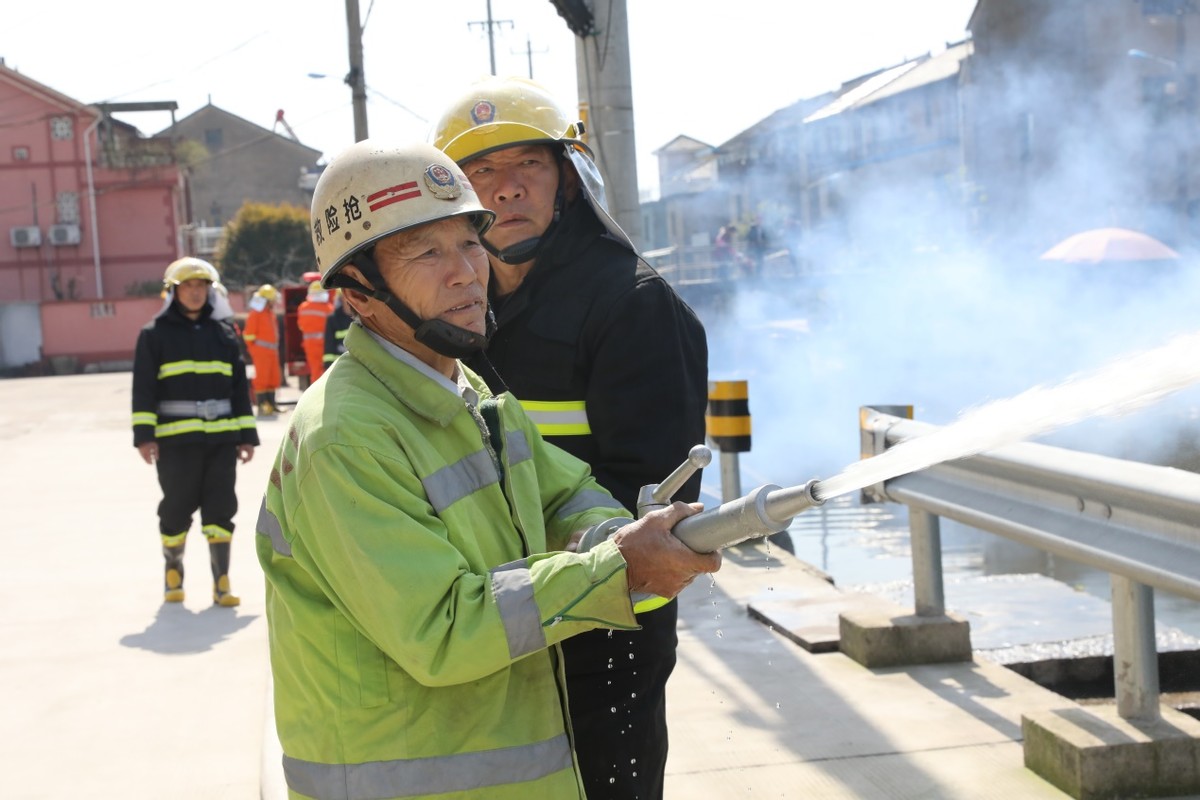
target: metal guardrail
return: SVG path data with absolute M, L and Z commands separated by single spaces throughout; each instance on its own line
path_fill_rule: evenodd
M 714 253 L 715 248 L 709 244 L 702 246 L 673 246 L 644 252 L 643 256 L 671 285 L 684 286 L 701 283 L 712 283 L 730 280 L 733 276 L 734 270 L 733 263 L 719 264 Z
M 916 614 L 923 617 L 945 614 L 939 518 L 944 517 L 1110 573 L 1112 590 L 1115 688 L 1119 715 L 1125 718 L 1155 719 L 1159 717 L 1159 690 L 1153 597 L 1155 587 L 1200 602 L 1200 474 L 1031 443 L 1017 443 L 885 481 L 863 490 L 867 501 L 895 501 L 909 506 Z M 874 456 L 904 441 L 939 428 L 887 413 L 896 407 L 861 408 L 862 454 Z

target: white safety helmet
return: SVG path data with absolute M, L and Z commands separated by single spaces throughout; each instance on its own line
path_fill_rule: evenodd
M 367 139 L 354 144 L 337 155 L 322 173 L 315 188 L 311 209 L 311 234 L 323 286 L 330 287 L 330 281 L 355 255 L 394 233 L 423 224 L 456 216 L 467 216 L 481 235 L 489 228 L 496 215 L 484 208 L 457 164 L 434 146 L 423 143 L 395 146 Z

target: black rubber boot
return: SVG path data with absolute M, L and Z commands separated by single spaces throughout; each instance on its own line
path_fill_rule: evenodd
M 216 606 L 233 607 L 240 605 L 240 598 L 231 593 L 228 575 L 230 561 L 231 541 L 215 541 L 209 540 L 209 546 L 214 584 L 213 595 L 213 601 Z
M 182 587 L 184 573 L 183 558 L 185 546 L 185 538 L 178 536 L 172 536 L 162 535 L 163 553 L 165 561 L 164 602 L 183 602 L 185 595 Z

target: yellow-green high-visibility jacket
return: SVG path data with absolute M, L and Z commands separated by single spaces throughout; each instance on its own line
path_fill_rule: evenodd
M 347 352 L 297 403 L 275 464 L 258 523 L 257 550 L 265 574 L 276 722 L 291 796 L 351 800 L 448 797 L 505 800 L 583 798 L 570 737 L 557 642 L 573 634 L 600 627 L 636 629 L 622 557 L 610 541 L 584 554 L 560 552 L 572 532 L 626 512 L 590 477 L 586 464 L 544 442 L 511 394 L 493 398 L 477 375 L 463 372 L 481 397 L 495 458 L 463 397 L 392 355 L 357 323 L 347 335 Z

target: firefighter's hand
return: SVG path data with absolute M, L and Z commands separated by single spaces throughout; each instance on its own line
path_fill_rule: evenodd
M 137 445 L 137 449 L 145 462 L 152 465 L 157 461 L 159 453 L 157 442 L 151 441 Z
M 701 554 L 693 551 L 671 534 L 671 528 L 680 521 L 702 510 L 702 503 L 687 504 L 676 501 L 669 507 L 650 512 L 643 518 L 620 529 L 611 537 L 627 563 L 627 579 L 630 590 L 644 592 L 667 598 L 673 598 L 699 574 L 717 572 L 721 564 L 720 552 Z
M 255 448 L 253 445 L 245 444 L 239 444 L 237 448 L 238 458 L 243 464 L 249 462 L 253 456 Z

